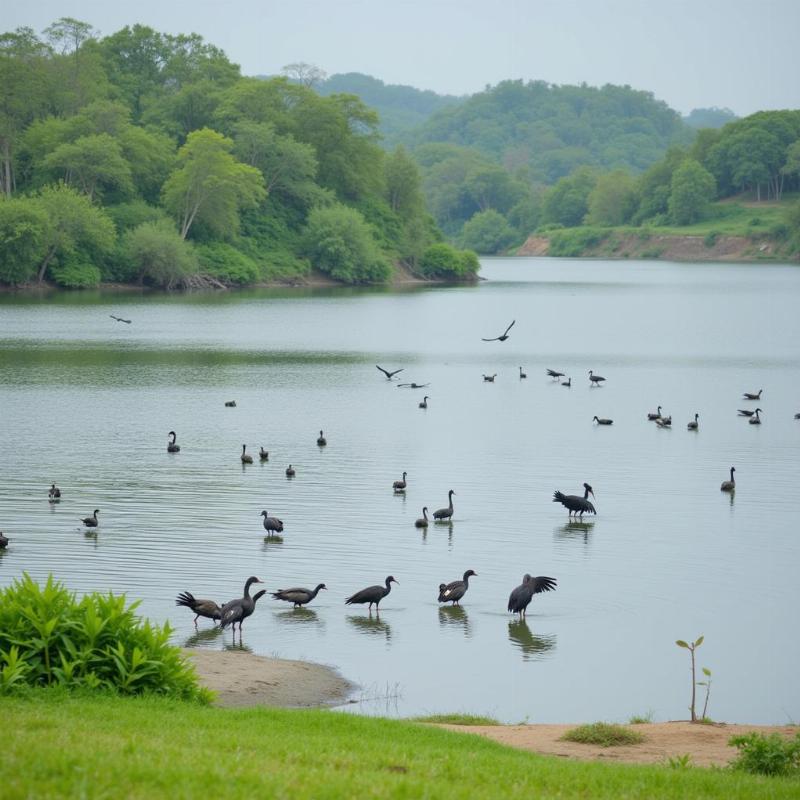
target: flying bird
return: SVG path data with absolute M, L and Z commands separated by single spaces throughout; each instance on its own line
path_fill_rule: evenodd
M 128 319 L 124 319 L 113 315 L 109 315 L 110 317 L 116 321 L 127 324 L 131 324 L 132 321 Z
M 378 365 L 375 365 L 378 370 L 385 374 L 388 380 L 391 380 L 393 376 L 405 370 L 403 368 L 392 371 L 389 371 L 383 368 Z
M 507 327 L 503 334 L 497 337 L 491 338 L 482 338 L 482 341 L 488 342 L 491 341 L 500 341 L 502 342 L 509 338 L 508 333 L 515 323 L 514 319 L 511 324 Z
M 548 376 L 553 378 L 554 380 L 558 380 L 566 374 L 548 368 L 546 371 Z

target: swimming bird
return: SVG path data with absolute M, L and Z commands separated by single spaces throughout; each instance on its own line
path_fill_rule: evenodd
M 606 418 L 600 418 L 595 415 L 592 420 L 595 421 L 600 425 L 609 426 L 613 424 L 613 420 Z
M 415 527 L 420 528 L 427 528 L 429 524 L 427 513 L 428 510 L 426 506 L 422 508 L 423 517 L 419 518 L 415 521 Z
M 81 519 L 81 520 L 86 527 L 98 527 L 98 521 L 97 516 L 100 510 L 96 509 L 93 512 L 92 516 Z
M 735 481 L 734 477 L 735 467 L 730 467 L 730 480 L 723 481 L 720 487 L 720 490 L 726 492 L 733 492 L 735 489 Z
M 655 420 L 656 424 L 659 428 L 671 428 L 672 420 L 671 416 L 666 416 Z
M 743 393 L 743 398 L 749 400 L 760 400 L 763 389 L 759 389 L 758 393 L 749 393 L 747 392 Z
M 168 443 L 167 448 L 167 452 L 171 453 L 175 453 L 180 452 L 180 447 L 176 443 L 176 433 L 173 431 L 169 431 L 168 436 L 172 438 Z
M 647 419 L 650 421 L 655 421 L 661 418 L 661 408 L 660 404 L 657 408 L 657 412 L 649 412 L 647 415 Z
M 430 398 L 427 396 L 425 396 L 422 401 L 418 404 L 418 407 L 422 409 L 427 409 L 428 405 L 427 404 L 427 400 Z
M 361 604 L 368 603 L 370 612 L 374 603 L 377 612 L 381 600 L 391 592 L 391 583 L 398 583 L 393 576 L 389 575 L 385 581 L 385 586 L 379 585 L 371 586 L 361 590 L 346 599 L 345 604 Z
M 760 409 L 756 409 L 755 414 L 749 418 L 749 424 L 754 425 L 760 425 L 761 421 L 759 415 Z
M 296 473 L 294 468 L 293 468 L 291 464 L 285 470 L 286 477 L 294 477 Z
M 313 590 L 300 587 L 296 587 L 284 590 L 279 589 L 271 594 L 273 598 L 293 603 L 293 607 L 297 608 L 308 603 L 315 598 L 320 590 L 327 590 L 326 584 L 321 583 Z
M 687 425 L 687 429 L 692 430 L 699 430 L 699 424 L 698 420 L 700 415 L 696 413 L 694 416 L 694 420 L 689 422 Z
M 538 576 L 534 577 L 529 574 L 525 574 L 520 585 L 513 589 L 509 597 L 507 609 L 510 612 L 519 614 L 521 618 L 526 615 L 526 610 L 532 599 L 535 594 L 547 591 L 555 591 L 557 583 L 556 579 L 545 576 Z
M 527 378 L 527 374 L 523 372 L 523 369 L 520 365 L 519 368 L 519 375 L 520 379 L 525 379 Z
M 492 375 L 483 375 L 483 380 L 486 382 L 494 382 L 497 374 L 496 373 Z
M 9 538 L 5 536 L 1 531 L 0 534 L 0 549 L 6 549 L 9 543 Z
M 585 492 L 583 497 L 572 495 L 565 495 L 558 490 L 554 491 L 553 502 L 559 502 L 570 511 L 568 516 L 580 514 L 581 519 L 584 513 L 596 514 L 596 509 L 588 498 L 589 493 L 594 497 L 593 489 L 589 484 L 584 482 L 584 486 Z
M 196 599 L 190 592 L 186 591 L 179 594 L 175 602 L 177 606 L 188 607 L 195 613 L 194 623 L 196 627 L 199 616 L 211 619 L 215 621 L 221 619 L 222 608 L 214 601 L 206 599 Z
M 378 365 L 375 365 L 378 370 L 385 374 L 388 380 L 391 380 L 393 376 L 405 370 L 403 368 L 392 371 L 389 371 L 383 368 Z
M 567 379 L 567 381 L 561 383 L 561 385 L 567 388 L 570 388 L 571 386 L 571 377 Z
M 487 342 L 492 341 L 498 341 L 502 342 L 508 339 L 509 337 L 508 333 L 515 323 L 515 319 L 512 322 L 500 336 L 492 338 L 482 338 L 482 340 Z
M 554 378 L 552 379 L 557 380 L 564 376 L 564 373 L 559 372 L 548 368 L 546 371 L 548 376 Z
M 222 628 L 230 626 L 235 632 L 235 626 L 238 621 L 240 634 L 241 635 L 242 622 L 253 613 L 258 599 L 266 593 L 266 590 L 260 590 L 255 596 L 251 597 L 249 592 L 250 586 L 254 583 L 264 583 L 255 576 L 250 576 L 245 583 L 243 597 L 232 600 L 222 606 L 221 610 L 220 623 Z
M 404 471 L 402 474 L 402 479 L 394 481 L 393 486 L 393 490 L 396 492 L 400 492 L 405 491 L 407 485 L 406 480 L 407 472 Z
M 602 381 L 603 383 L 606 379 L 603 377 L 598 375 L 594 375 L 592 370 L 589 370 L 590 385 L 599 386 Z
M 108 315 L 114 320 L 122 323 L 131 324 L 131 320 L 117 317 L 118 316 L 112 315 Z
M 50 489 L 48 493 L 49 502 L 54 503 L 59 501 L 61 497 L 61 492 L 59 488 L 52 482 Z
M 799 412 L 795 414 L 794 417 L 795 420 L 800 420 L 800 412 Z
M 433 516 L 435 520 L 447 521 L 451 518 L 454 510 L 452 500 L 452 496 L 456 493 L 451 489 L 448 493 L 449 503 L 448 507 L 439 509 L 434 512 Z
M 231 400 L 233 401 L 227 401 L 224 403 L 225 407 L 236 407 L 236 405 L 237 405 L 235 400 Z
M 413 388 L 411 389 L 427 388 L 431 383 L 422 384 L 418 384 L 413 382 L 409 383 L 397 384 L 397 388 Z
M 323 430 L 320 430 L 318 439 L 317 440 L 317 445 L 320 446 L 325 446 L 327 445 L 327 441 L 323 434 Z
M 745 417 L 752 417 L 755 413 L 759 412 L 763 413 L 763 409 L 758 408 L 754 410 L 738 409 L 738 415 Z
M 284 525 L 281 519 L 269 516 L 266 510 L 263 510 L 260 515 L 264 518 L 262 523 L 264 528 L 267 532 L 267 535 L 270 536 L 274 533 L 281 533 L 284 529 Z
M 440 583 L 439 591 L 438 602 L 451 602 L 455 605 L 461 600 L 469 587 L 469 577 L 478 575 L 471 568 L 463 574 L 462 580 L 457 580 L 443 586 Z
M 244 443 L 242 446 L 242 453 L 240 457 L 242 464 L 252 464 L 253 460 L 252 456 L 246 453 L 246 446 Z
M 262 445 L 259 451 L 259 458 L 261 462 L 268 461 L 269 459 L 269 452 L 265 450 Z

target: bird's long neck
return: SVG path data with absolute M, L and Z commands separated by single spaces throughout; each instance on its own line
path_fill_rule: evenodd
M 582 499 L 586 500 L 588 499 L 589 493 L 589 489 L 585 487 L 584 498 Z
M 391 590 L 391 580 L 387 579 L 385 583 L 385 589 L 383 593 L 383 597 L 389 594 Z
M 732 483 L 734 480 L 734 469 L 733 466 L 730 470 L 730 479 Z
M 242 453 L 244 456 L 246 449 L 246 445 L 243 445 L 242 449 Z
M 176 436 L 175 432 L 171 432 L 170 436 L 171 438 L 171 443 L 174 444 L 176 440 Z
M 469 577 L 469 572 L 465 572 L 463 576 L 463 581 L 466 587 L 468 587 Z
M 244 597 L 250 598 L 250 588 L 252 584 L 257 581 L 251 577 L 246 581 L 244 589 Z
M 318 584 L 311 594 L 310 599 L 311 599 L 315 598 L 320 590 L 323 586 L 325 584 Z
M 453 493 L 452 489 L 448 494 L 449 500 L 449 508 L 452 512 L 453 506 L 452 497 Z
M 428 519 L 427 508 L 423 508 L 423 518 L 427 521 Z

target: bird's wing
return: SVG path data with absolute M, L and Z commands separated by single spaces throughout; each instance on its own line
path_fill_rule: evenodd
M 549 591 L 554 591 L 556 588 L 557 580 L 553 578 L 545 576 L 537 576 L 532 580 L 534 594 Z
M 377 589 L 381 589 L 384 587 L 378 586 L 371 586 L 373 587 L 368 587 L 357 592 L 346 600 L 346 604 L 366 602 L 371 596 L 373 591 Z
M 493 341 L 495 341 L 499 339 L 499 337 L 496 337 L 492 338 L 482 338 L 482 341 L 488 342 Z
M 390 377 L 391 377 L 405 370 L 403 369 L 405 368 L 401 368 L 396 370 L 395 370 L 390 373 L 389 372 Z
M 390 377 L 390 373 L 386 370 L 378 365 L 375 365 L 377 369 L 383 373 L 388 377 L 386 378 Z
M 510 330 L 514 325 L 515 324 L 515 320 L 513 320 L 511 324 L 508 326 L 503 335 L 507 335 Z

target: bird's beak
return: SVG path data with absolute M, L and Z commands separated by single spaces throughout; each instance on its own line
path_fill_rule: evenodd
M 399 585 L 399 583 L 396 579 L 393 579 L 392 583 L 393 582 Z
M 590 490 L 590 495 L 591 493 L 592 497 L 596 499 L 593 490 Z
M 265 583 L 262 580 L 258 579 L 257 578 L 255 582 L 261 583 Z

